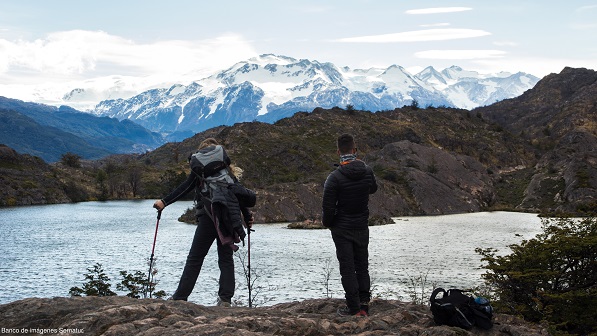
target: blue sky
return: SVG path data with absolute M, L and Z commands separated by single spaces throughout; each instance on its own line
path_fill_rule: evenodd
M 485 73 L 522 71 L 541 77 L 567 66 L 597 69 L 597 0 L 541 1 L 508 0 L 494 1 L 404 1 L 386 0 L 218 1 L 176 0 L 165 1 L 115 0 L 91 1 L 69 0 L 0 0 L 0 95 L 15 94 L 36 85 L 58 85 L 108 76 L 125 76 L 142 79 L 145 85 L 199 79 L 213 72 L 260 54 L 269 53 L 332 63 L 353 68 L 387 67 L 393 64 L 400 65 L 415 73 L 428 65 L 440 70 L 453 65 Z

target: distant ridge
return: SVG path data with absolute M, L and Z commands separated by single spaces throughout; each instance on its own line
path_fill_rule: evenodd
M 271 123 L 300 111 L 310 111 L 318 107 L 326 108 L 351 106 L 360 110 L 378 111 L 389 110 L 416 102 L 420 107 L 431 106 L 459 107 L 469 109 L 518 96 L 535 85 L 539 78 L 520 72 L 515 74 L 501 73 L 494 76 L 487 76 L 455 66 L 439 71 L 430 66 L 414 76 L 401 66 L 393 65 L 387 68 L 353 69 L 310 60 L 266 54 L 236 64 L 225 70 L 187 85 L 178 84 L 167 88 L 148 90 L 129 99 L 114 99 L 100 102 L 92 112 L 98 115 L 132 120 L 153 131 L 169 134 L 171 140 L 181 140 L 195 133 L 217 126 L 256 120 Z M 73 91 L 69 98 L 75 101 L 78 94 L 85 94 L 84 90 Z
M 0 144 L 4 144 L 20 152 L 38 156 L 49 162 L 58 161 L 63 153 L 70 152 L 75 153 L 86 159 L 97 159 L 111 154 L 122 153 L 138 153 L 153 149 L 163 144 L 164 140 L 160 134 L 149 131 L 143 127 L 129 120 L 120 121 L 114 118 L 96 116 L 78 111 L 65 106 L 59 108 L 51 106 L 0 97 L 0 117 L 3 121 L 0 125 Z

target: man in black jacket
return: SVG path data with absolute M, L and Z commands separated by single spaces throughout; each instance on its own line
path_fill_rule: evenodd
M 345 292 L 346 306 L 338 310 L 338 314 L 342 316 L 354 315 L 361 316 L 368 316 L 368 304 L 370 300 L 370 279 L 368 269 L 368 254 L 369 232 L 368 225 L 369 211 L 368 207 L 369 195 L 377 192 L 377 185 L 373 170 L 362 161 L 357 159 L 357 149 L 352 134 L 343 134 L 337 138 L 338 153 L 340 157 L 340 166 L 328 176 L 325 182 L 322 205 L 322 224 L 330 229 L 336 249 L 336 253 L 339 263 L 342 284 Z

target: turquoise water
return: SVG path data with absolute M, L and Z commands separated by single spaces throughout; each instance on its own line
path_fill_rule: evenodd
M 120 201 L 0 208 L 0 304 L 30 297 L 44 297 L 67 296 L 70 287 L 83 285 L 85 269 L 96 263 L 101 263 L 113 286 L 119 281 L 119 270 L 147 272 L 156 225 L 156 213 L 150 200 L 136 201 Z M 395 297 L 408 300 L 409 280 L 426 275 L 428 286 L 467 287 L 482 284 L 480 257 L 473 251 L 477 247 L 494 247 L 507 254 L 507 246 L 532 237 L 541 230 L 540 218 L 533 214 L 502 212 L 480 213 L 426 217 L 402 217 L 394 219 L 395 224 L 372 227 L 370 235 L 370 271 L 375 295 L 384 298 Z M 286 228 L 286 223 L 274 224 L 257 224 L 251 236 L 251 264 L 254 278 L 259 289 L 255 291 L 257 303 L 266 305 L 310 298 L 343 297 L 334 247 L 328 230 L 292 230 Z M 159 226 L 156 248 L 158 289 L 162 289 L 171 294 L 176 288 L 196 226 L 178 222 L 177 219 L 192 202 L 177 202 L 164 210 Z M 218 271 L 215 244 L 206 259 L 194 292 L 188 300 L 210 306 L 216 302 Z M 247 294 L 241 258 L 246 256 L 246 247 L 241 247 L 235 258 L 237 273 L 236 300 L 246 301 Z M 326 282 L 326 273 L 330 273 L 330 279 Z

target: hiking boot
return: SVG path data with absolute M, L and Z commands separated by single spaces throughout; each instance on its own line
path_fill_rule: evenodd
M 347 306 L 346 306 L 339 308 L 337 311 L 337 315 L 341 317 L 354 316 L 359 316 L 363 317 L 368 316 L 367 312 L 364 312 L 366 311 L 360 309 L 355 311 L 350 310 Z
M 219 307 L 231 307 L 231 302 L 223 300 L 224 299 L 218 298 L 217 305 Z
M 366 313 L 368 316 L 369 312 L 369 303 L 367 302 L 361 302 L 360 307 L 360 309 Z
M 187 300 L 186 298 L 176 298 L 173 296 L 175 295 L 171 296 L 166 300 L 184 301 L 188 301 Z
M 354 315 L 357 316 L 362 317 L 366 317 L 370 316 L 367 314 L 369 313 L 363 310 L 360 310 L 359 312 Z

